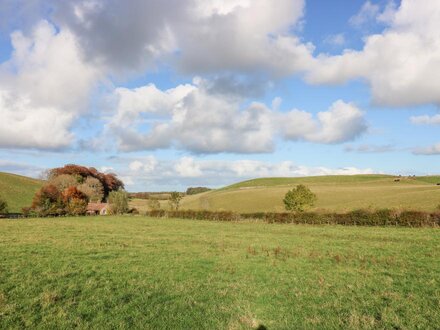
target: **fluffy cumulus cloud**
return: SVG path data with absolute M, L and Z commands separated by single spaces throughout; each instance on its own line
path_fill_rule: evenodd
M 352 140 L 366 131 L 367 127 L 363 112 L 354 105 L 338 100 L 328 110 L 318 113 L 315 119 L 311 113 L 295 109 L 285 112 L 272 108 L 258 102 L 244 103 L 244 99 L 234 94 L 220 94 L 210 89 L 210 82 L 197 77 L 192 84 L 180 85 L 174 88 L 162 91 L 152 84 L 134 89 L 120 88 L 115 91 L 116 111 L 107 128 L 110 135 L 117 137 L 119 148 L 124 151 L 142 150 L 175 147 L 198 153 L 215 153 L 222 152 L 245 153 L 273 152 L 275 139 L 278 135 L 286 140 L 301 140 L 319 143 L 339 143 Z
M 321 55 L 316 58 L 315 62 L 305 77 L 309 82 L 317 84 L 328 83 L 333 84 L 342 83 L 351 79 L 363 79 L 370 83 L 374 102 L 378 104 L 392 106 L 407 106 L 432 103 L 440 104 L 440 42 L 440 31 L 439 27 L 440 17 L 440 2 L 436 0 L 427 0 L 422 3 L 417 0 L 402 0 L 400 7 L 388 6 L 384 12 L 377 14 L 377 18 L 387 23 L 387 27 L 382 34 L 376 34 L 366 37 L 363 49 L 359 51 L 347 49 L 343 54 L 336 56 Z M 371 14 L 375 14 L 375 10 L 367 10 Z
M 207 160 L 190 157 L 183 157 L 172 161 L 160 160 L 151 155 L 149 156 L 129 161 L 129 168 L 121 171 L 124 177 L 128 179 L 130 183 L 127 185 L 134 190 L 142 190 L 143 186 L 154 187 L 159 190 L 164 190 L 170 183 L 183 189 L 188 186 L 195 185 L 207 185 L 212 187 L 216 187 L 251 178 L 266 177 L 287 177 L 304 176 L 327 175 L 343 175 L 366 174 L 375 173 L 373 169 L 367 168 L 362 169 L 353 167 L 346 167 L 333 169 L 325 167 L 311 167 L 298 165 L 291 161 L 275 162 L 271 162 L 251 160 L 244 159 L 227 161 L 223 160 Z M 159 171 L 154 172 L 150 171 L 145 171 L 142 165 L 148 163 L 153 159 Z
M 301 43 L 299 39 L 290 33 L 292 27 L 296 26 L 303 15 L 304 7 L 304 0 L 278 0 L 276 7 L 270 0 L 230 0 L 226 1 L 186 0 L 149 1 L 135 0 L 129 2 L 96 0 L 81 0 L 57 3 L 54 18 L 61 26 L 65 26 L 76 34 L 89 59 L 106 65 L 112 69 L 134 69 L 153 63 L 158 59 L 177 54 L 174 58 L 181 70 L 192 73 L 210 72 L 218 70 L 267 70 L 279 73 L 292 72 L 303 69 L 311 60 L 312 46 Z M 115 25 L 115 14 L 120 23 Z
M 55 149 L 68 146 L 72 141 L 73 137 L 70 130 L 73 120 L 87 109 L 87 102 L 88 96 L 99 75 L 97 70 L 83 62 L 74 37 L 71 33 L 64 31 L 58 31 L 48 21 L 41 21 L 28 36 L 19 31 L 12 33 L 11 37 L 13 49 L 12 57 L 0 65 L 0 113 L 1 117 L 0 126 L 0 147 L 23 147 L 49 149 Z

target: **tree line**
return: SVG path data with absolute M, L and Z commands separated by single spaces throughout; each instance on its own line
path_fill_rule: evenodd
M 62 167 L 51 169 L 47 174 L 47 180 L 45 185 L 41 189 L 37 191 L 32 201 L 31 207 L 23 208 L 24 215 L 49 216 L 74 215 L 82 215 L 86 214 L 88 202 L 93 202 L 97 203 L 109 201 L 110 213 L 118 214 L 125 213 L 128 209 L 128 198 L 122 181 L 118 179 L 116 174 L 112 173 L 103 173 L 92 167 L 88 168 L 83 166 L 69 164 Z

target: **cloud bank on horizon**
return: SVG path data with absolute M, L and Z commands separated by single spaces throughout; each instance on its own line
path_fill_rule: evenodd
M 3 164 L 17 164 L 17 171 L 22 173 L 26 163 L 43 168 L 70 162 L 87 162 L 113 167 L 131 183 L 134 176 L 143 177 L 145 184 L 179 186 L 202 180 L 216 186 L 242 177 L 381 172 L 394 168 L 398 171 L 433 172 L 440 170 L 436 167 L 422 168 L 421 160 L 424 156 L 440 154 L 435 128 L 440 121 L 437 112 L 440 102 L 440 2 L 435 0 L 355 1 L 355 10 L 348 9 L 336 0 L 333 4 L 341 15 L 318 22 L 335 30 L 330 32 L 316 29 L 317 11 L 323 6 L 312 0 L 210 0 L 135 0 L 127 2 L 112 0 L 39 1 L 5 0 L 0 3 L 0 124 L 0 171 Z M 388 157 L 396 158 L 395 163 L 387 163 Z M 136 189 L 141 189 L 138 182 L 131 184 Z M 395 167 L 407 163 L 407 167 Z

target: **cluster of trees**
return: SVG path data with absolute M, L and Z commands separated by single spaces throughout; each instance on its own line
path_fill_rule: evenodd
M 209 191 L 212 189 L 205 187 L 189 187 L 186 191 L 186 195 L 193 195 Z
M 80 184 L 87 184 L 85 180 L 88 180 L 88 186 L 92 186 L 97 184 L 102 190 L 103 198 L 107 198 L 110 192 L 125 188 L 123 182 L 117 178 L 116 174 L 110 173 L 102 173 L 92 167 L 89 168 L 72 164 L 70 164 L 63 167 L 53 169 L 48 172 L 47 179 L 51 182 L 52 180 L 56 180 L 62 175 L 65 180 L 68 176 L 71 184 L 72 182 L 72 178 L 76 180 Z M 63 181 L 63 179 L 58 179 L 58 180 Z M 84 190 L 88 188 L 83 187 Z M 99 186 L 98 181 L 100 184 Z
M 31 207 L 23 209 L 24 214 L 34 213 L 39 216 L 80 215 L 86 214 L 88 202 L 101 202 L 108 199 L 110 203 L 116 203 L 110 205 L 110 210 L 114 210 L 116 214 L 122 213 L 128 209 L 128 200 L 127 195 L 123 189 L 124 187 L 123 182 L 118 179 L 115 174 L 111 174 L 102 173 L 93 168 L 69 164 L 63 167 L 53 169 L 48 172 L 47 177 L 47 184 L 42 187 L 34 196 Z

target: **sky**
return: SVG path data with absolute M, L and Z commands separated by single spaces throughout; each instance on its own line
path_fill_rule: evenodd
M 104 0 L 0 0 L 0 171 L 38 177 L 47 169 L 73 163 L 115 173 L 123 180 L 128 191 L 158 191 L 183 190 L 191 186 L 218 187 L 255 177 L 381 173 L 401 175 L 424 175 L 440 173 L 440 111 L 440 0 L 333 0 L 134 0 L 130 1 Z

